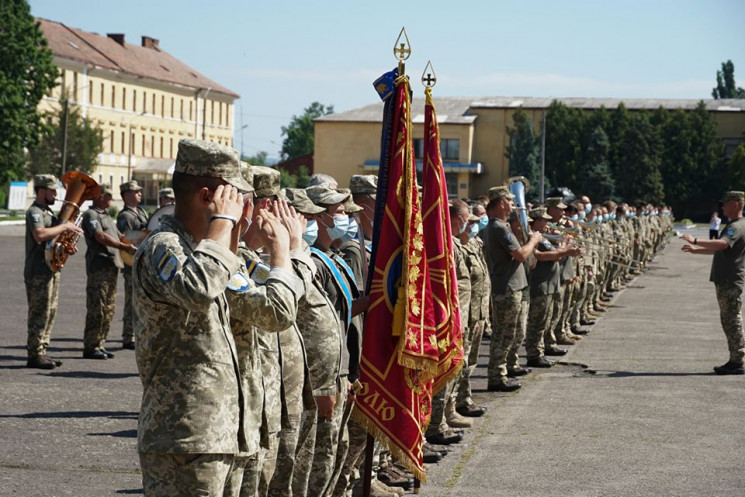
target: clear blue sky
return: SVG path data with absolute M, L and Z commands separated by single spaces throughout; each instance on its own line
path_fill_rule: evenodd
M 202 3 L 191 0 L 129 0 L 121 2 L 85 0 L 30 0 L 32 14 L 89 31 L 125 33 L 128 41 L 137 44 L 143 34 L 159 39 L 161 48 L 242 96 L 236 104 L 236 128 L 246 124 L 242 138 L 246 156 L 263 150 L 276 157 L 281 146 L 281 127 L 315 100 L 343 111 L 377 102 L 371 81 L 396 65 L 391 49 L 402 26 L 406 26 L 413 51 L 406 70 L 414 79 L 415 96 L 423 95 L 418 80 L 429 58 L 439 78 L 434 96 L 547 96 L 669 98 L 709 98 L 722 61 L 733 60 L 737 84 L 745 88 L 745 2 L 739 0 L 553 1 L 549 0 L 379 1 L 330 0 L 306 1 L 210 0 Z M 236 130 L 235 147 L 241 148 L 241 132 Z

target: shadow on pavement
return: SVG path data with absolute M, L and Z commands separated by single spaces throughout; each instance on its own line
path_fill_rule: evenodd
M 105 436 L 121 438 L 137 438 L 137 430 L 135 429 L 133 430 L 124 430 L 116 432 L 110 433 L 89 433 L 88 436 Z
M 605 372 L 590 370 L 583 372 L 589 375 L 597 377 L 615 378 L 638 377 L 676 377 L 699 376 L 713 376 L 715 372 L 681 372 L 677 373 L 673 372 L 631 372 L 627 371 Z
M 123 490 L 118 490 L 115 492 L 116 494 L 137 495 L 142 495 L 143 493 L 143 489 L 121 489 Z
M 0 418 L 44 419 L 65 418 L 101 418 L 124 419 L 132 419 L 136 420 L 138 416 L 138 412 L 114 411 L 64 411 L 62 412 L 43 412 L 7 415 L 5 414 L 0 414 Z
M 67 378 L 97 379 L 121 379 L 125 378 L 138 377 L 138 374 L 134 373 L 111 373 L 91 371 L 61 371 L 48 374 L 44 376 Z

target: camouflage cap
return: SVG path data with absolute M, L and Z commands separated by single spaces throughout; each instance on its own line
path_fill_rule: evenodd
M 328 186 L 331 188 L 337 188 L 338 184 L 337 180 L 330 175 L 322 173 L 316 173 L 310 177 L 308 185 L 311 186 L 316 186 L 323 185 Z
M 263 166 L 248 166 L 253 176 L 252 184 L 257 197 L 270 197 L 278 194 L 280 190 L 280 172 L 275 169 Z
M 107 183 L 103 184 L 99 184 L 100 195 L 102 196 L 106 194 L 113 195 L 113 189 L 111 185 Z
M 175 197 L 174 192 L 172 188 L 163 188 L 159 190 L 159 198 L 165 197 L 166 198 L 175 199 Z
M 142 187 L 138 185 L 138 184 L 136 180 L 132 180 L 122 183 L 120 186 L 120 194 L 124 195 L 124 192 L 129 191 L 133 191 L 137 192 L 142 190 Z
M 314 204 L 324 206 L 346 202 L 350 194 L 339 193 L 339 192 L 324 185 L 309 186 L 306 190 L 307 195 Z
M 305 190 L 296 188 L 286 188 L 280 191 L 280 196 L 284 197 L 290 205 L 291 205 L 300 213 L 312 215 L 325 212 L 325 208 L 315 205 L 309 198 Z
M 490 201 L 503 199 L 505 198 L 510 199 L 514 199 L 514 195 L 510 192 L 508 186 L 497 186 L 489 189 L 488 193 L 488 197 Z
M 232 148 L 207 141 L 194 139 L 181 139 L 178 145 L 178 152 L 175 164 L 175 172 L 196 176 L 218 177 L 245 193 L 254 191 L 253 187 L 246 181 L 241 173 L 241 169 L 238 151 Z
M 244 161 L 240 161 L 240 166 L 241 174 L 248 184 L 253 187 L 253 171 L 251 165 Z
M 727 191 L 724 195 L 721 201 L 722 203 L 726 202 L 731 201 L 745 202 L 745 192 L 741 191 Z
M 351 189 L 337 189 L 336 191 L 341 194 L 350 195 L 344 203 L 344 208 L 346 213 L 353 213 L 363 211 L 361 210 L 365 210 L 360 206 L 354 203 L 351 196 Z
M 543 219 L 550 220 L 553 218 L 548 215 L 546 207 L 537 207 L 529 210 L 529 217 L 532 219 Z
M 35 188 L 43 188 L 56 189 L 59 183 L 59 181 L 57 177 L 51 174 L 42 174 L 34 176 L 33 182 Z
M 366 194 L 375 195 L 377 192 L 377 185 L 378 177 L 374 175 L 352 175 L 350 178 L 349 188 L 353 194 Z
M 563 203 L 563 198 L 561 197 L 549 197 L 548 199 L 547 197 L 545 203 L 547 208 L 550 207 L 556 207 L 562 209 L 566 209 L 567 205 Z

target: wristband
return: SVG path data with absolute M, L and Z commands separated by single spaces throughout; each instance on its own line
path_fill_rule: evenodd
M 694 238 L 693 244 L 696 245 L 697 245 L 697 238 Z
M 233 225 L 233 227 L 235 227 L 237 223 L 237 219 L 236 217 L 224 214 L 214 214 L 210 219 L 210 223 L 215 220 L 218 219 L 222 219 L 231 221 Z

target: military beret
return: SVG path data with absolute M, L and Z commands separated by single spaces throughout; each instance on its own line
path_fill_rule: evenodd
M 548 215 L 546 207 L 537 207 L 529 210 L 529 217 L 532 219 L 543 219 L 550 220 L 553 218 Z
M 566 204 L 563 203 L 563 198 L 561 197 L 549 197 L 551 198 L 546 198 L 546 202 L 545 202 L 547 207 L 556 207 L 561 209 L 565 209 L 567 208 Z
M 174 192 L 172 188 L 163 188 L 159 190 L 159 197 L 163 197 L 172 199 L 176 199 L 175 198 Z
M 286 188 L 281 190 L 279 195 L 285 198 L 289 204 L 293 206 L 298 212 L 311 215 L 325 212 L 325 208 L 317 206 L 309 199 L 305 190 L 296 188 Z
M 263 166 L 248 166 L 253 175 L 252 183 L 256 197 L 270 197 L 278 194 L 280 190 L 280 172 L 275 169 Z
M 142 190 L 142 187 L 138 185 L 138 184 L 136 180 L 132 180 L 122 183 L 120 186 L 120 194 L 124 195 L 124 192 L 129 191 L 133 191 L 137 192 Z
M 332 189 L 325 185 L 309 186 L 306 190 L 307 195 L 314 204 L 324 206 L 347 202 L 349 194 L 340 193 L 336 190 Z
M 178 145 L 178 152 L 175 164 L 175 172 L 196 176 L 213 177 L 221 178 L 244 193 L 253 191 L 253 187 L 246 181 L 241 173 L 241 168 L 238 151 L 232 148 L 207 141 L 194 139 L 181 139 Z
M 35 176 L 33 180 L 34 186 L 36 188 L 47 188 L 54 189 L 58 186 L 59 182 L 58 178 L 51 174 L 41 174 Z
M 377 183 L 378 177 L 374 175 L 352 175 L 350 178 L 349 188 L 353 194 L 368 194 L 375 195 L 377 192 Z
M 729 191 L 724 194 L 724 196 L 720 202 L 736 201 L 741 202 L 745 202 L 745 192 L 741 191 Z
M 510 192 L 508 186 L 497 186 L 489 189 L 488 193 L 488 197 L 490 201 L 497 200 L 505 198 L 510 199 L 514 199 L 514 195 Z
M 108 194 L 113 195 L 113 189 L 111 185 L 107 183 L 103 184 L 99 184 L 100 194 L 101 195 L 103 195 Z

